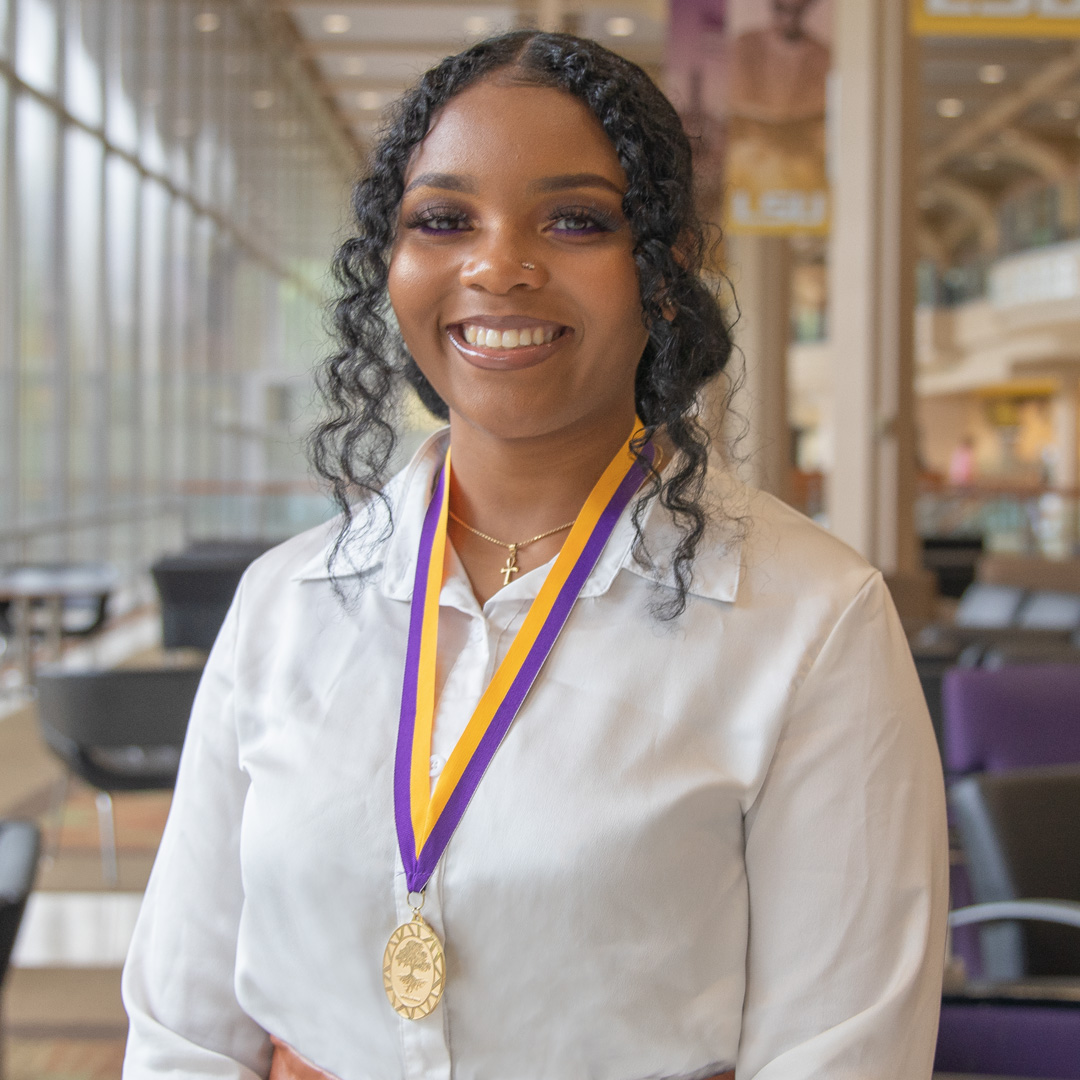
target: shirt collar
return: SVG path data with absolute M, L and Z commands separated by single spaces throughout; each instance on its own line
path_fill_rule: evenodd
M 333 577 L 366 576 L 387 598 L 404 601 L 411 600 L 419 538 L 436 475 L 444 458 L 450 429 L 442 428 L 424 441 L 407 466 L 388 483 L 383 492 L 392 510 L 393 530 L 385 502 L 371 498 L 354 511 L 354 528 L 335 560 Z M 674 574 L 666 556 L 677 544 L 680 534 L 669 512 L 652 499 L 641 521 L 647 550 L 654 555 L 654 566 L 642 566 L 633 554 L 635 532 L 631 515 L 634 503 L 624 511 L 580 595 L 591 598 L 607 592 L 621 569 L 674 589 Z M 690 594 L 723 602 L 735 601 L 742 563 L 740 538 L 734 534 L 713 544 L 703 543 L 694 561 Z M 746 494 L 730 471 L 715 459 L 710 461 L 706 495 L 721 513 L 716 515 L 721 522 L 728 518 L 733 498 Z M 533 599 L 549 564 L 514 580 L 494 596 L 491 601 Z M 324 546 L 292 576 L 298 582 L 330 579 L 329 560 L 334 542 Z

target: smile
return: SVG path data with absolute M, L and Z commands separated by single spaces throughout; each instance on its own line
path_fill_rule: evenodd
M 570 327 L 553 322 L 542 321 L 521 316 L 480 316 L 447 326 L 447 333 L 460 354 L 474 366 L 491 370 L 517 370 L 541 363 L 567 342 L 574 332 Z
M 462 327 L 462 334 L 467 342 L 472 345 L 477 345 L 491 349 L 512 349 L 549 343 L 562 332 L 562 328 L 538 326 L 503 330 L 493 329 L 465 322 Z

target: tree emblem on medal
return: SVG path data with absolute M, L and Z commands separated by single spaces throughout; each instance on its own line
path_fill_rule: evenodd
M 445 962 L 440 942 L 426 922 L 417 916 L 413 920 L 398 927 L 388 941 L 384 955 L 384 986 L 390 1003 L 399 1014 L 408 1019 L 418 1019 L 429 1014 L 437 1005 L 442 995 L 445 976 Z
M 422 973 L 429 972 L 433 966 L 430 962 L 428 950 L 416 939 L 411 939 L 404 943 L 400 949 L 395 953 L 394 960 L 395 967 L 408 967 L 408 973 L 396 975 L 408 995 L 415 996 L 420 989 L 425 987 L 428 980 L 423 977 L 418 977 L 413 973 L 418 970 Z

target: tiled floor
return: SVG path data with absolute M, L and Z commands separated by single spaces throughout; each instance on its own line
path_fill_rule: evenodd
M 119 967 L 123 964 L 142 898 L 138 892 L 58 892 L 38 891 L 32 896 L 25 915 L 13 961 L 15 968 L 96 967 Z
M 72 788 L 56 858 L 41 871 L 24 920 L 5 989 L 4 1026 L 7 1033 L 7 1080 L 119 1080 L 127 1022 L 120 999 L 120 971 L 168 804 L 168 795 L 119 795 L 115 801 L 121 887 L 112 890 L 103 883 L 93 815 L 93 794 L 84 788 Z
M 8 1040 L 5 1077 L 9 1080 L 116 1080 L 121 1074 L 125 1042 L 124 1038 L 66 1038 L 61 1040 L 51 1037 L 15 1037 Z
M 168 809 L 170 793 L 124 794 L 114 800 L 120 884 L 114 890 L 102 878 L 94 793 L 73 781 L 65 808 L 55 857 L 43 859 L 4 990 L 5 1080 L 119 1080 L 127 1025 L 120 997 L 120 969 Z M 50 820 L 50 805 L 63 769 L 38 738 L 32 704 L 7 694 L 0 705 L 0 816 L 35 817 L 43 827 L 49 850 L 57 842 L 56 820 Z M 153 642 L 153 620 L 132 619 L 93 645 L 67 651 L 64 666 L 119 663 L 135 655 L 140 662 L 153 658 L 145 651 Z

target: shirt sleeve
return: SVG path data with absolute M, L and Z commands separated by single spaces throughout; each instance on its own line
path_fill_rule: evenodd
M 238 744 L 234 713 L 235 658 L 241 587 L 209 657 L 193 706 L 171 810 L 134 933 L 123 974 L 123 997 L 130 1023 L 123 1076 L 129 1080 L 157 1076 L 254 1080 L 268 1073 L 271 1049 L 267 1034 L 240 1008 L 234 989 L 238 930 L 243 902 L 239 854 L 241 820 L 248 782 L 238 762 Z
M 838 620 L 795 693 L 765 781 L 745 819 L 746 862 L 750 907 L 747 979 L 737 1070 L 740 1080 L 927 1080 L 931 1076 L 940 1001 L 947 905 L 947 845 L 942 770 L 926 706 L 900 623 L 881 575 L 875 572 Z

